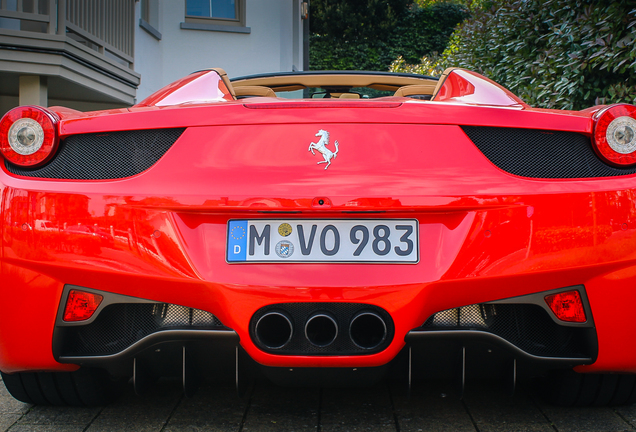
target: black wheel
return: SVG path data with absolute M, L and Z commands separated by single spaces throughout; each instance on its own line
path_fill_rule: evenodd
M 580 374 L 570 370 L 564 371 L 552 371 L 543 381 L 544 398 L 549 402 L 556 405 L 585 407 L 590 406 L 612 406 L 633 404 L 636 400 L 636 376 L 619 374 Z
M 74 372 L 36 372 L 30 373 L 26 372 L 10 374 L 1 373 L 6 388 L 13 397 L 23 402 L 39 405 L 68 406 L 99 406 L 107 404 L 118 398 L 123 391 L 127 380 L 123 379 L 114 379 L 105 370 L 97 369 L 81 368 Z

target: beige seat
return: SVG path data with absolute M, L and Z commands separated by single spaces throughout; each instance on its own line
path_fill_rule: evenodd
M 435 84 L 422 84 L 420 85 L 409 85 L 400 87 L 395 93 L 394 96 L 400 97 L 423 96 L 428 96 L 432 95 L 435 89 Z
M 360 99 L 360 95 L 356 93 L 343 93 L 338 97 L 341 99 Z
M 271 88 L 263 86 L 242 86 L 238 87 L 233 88 L 238 98 L 244 97 L 276 97 L 276 94 Z

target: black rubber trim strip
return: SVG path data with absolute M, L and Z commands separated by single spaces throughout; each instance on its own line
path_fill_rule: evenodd
M 237 333 L 232 330 L 164 330 L 149 335 L 141 339 L 119 353 L 109 355 L 95 356 L 60 356 L 55 359 L 61 363 L 69 363 L 87 365 L 102 365 L 109 362 L 114 362 L 134 357 L 138 353 L 155 345 L 165 343 L 183 343 L 191 341 L 198 341 L 202 340 L 212 343 L 216 340 L 223 341 L 234 341 L 237 345 L 240 339 Z
M 360 75 L 396 77 L 400 77 L 417 78 L 423 80 L 434 80 L 438 82 L 439 78 L 424 75 L 404 73 L 385 72 L 363 71 L 358 71 L 344 70 L 340 71 L 336 70 L 331 70 L 327 71 L 308 71 L 286 72 L 279 72 L 251 75 L 243 76 L 230 79 L 231 82 L 249 79 L 264 78 L 286 76 L 290 77 L 297 76 L 326 75 Z
M 429 330 L 425 331 L 419 330 L 411 330 L 405 337 L 405 342 L 410 345 L 416 345 L 424 343 L 429 340 L 443 340 L 465 342 L 484 342 L 493 344 L 507 350 L 512 353 L 518 358 L 522 358 L 528 360 L 564 365 L 580 365 L 593 363 L 593 359 L 588 357 L 580 357 L 576 358 L 566 357 L 551 357 L 537 356 L 527 353 L 498 335 L 488 332 L 477 330 Z

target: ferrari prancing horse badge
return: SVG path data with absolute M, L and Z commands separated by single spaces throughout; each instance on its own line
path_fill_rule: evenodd
M 311 151 L 314 156 L 315 154 L 314 150 L 316 150 L 323 155 L 324 160 L 316 163 L 319 164 L 326 163 L 325 171 L 330 165 L 331 160 L 335 158 L 339 150 L 339 144 L 337 140 L 335 142 L 335 153 L 326 147 L 329 145 L 329 132 L 321 129 L 315 136 L 321 139 L 316 143 L 310 143 L 308 151 Z

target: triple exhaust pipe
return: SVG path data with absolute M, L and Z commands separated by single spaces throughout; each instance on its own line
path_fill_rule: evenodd
M 363 310 L 354 315 L 349 322 L 348 335 L 349 340 L 358 348 L 362 350 L 371 350 L 376 348 L 386 340 L 388 332 L 387 324 L 384 318 L 374 311 Z M 294 324 L 288 314 L 282 311 L 269 311 L 259 318 L 255 326 L 255 334 L 262 345 L 271 350 L 283 349 L 292 339 L 294 335 Z M 323 348 L 328 347 L 334 343 L 338 337 L 340 330 L 337 319 L 331 313 L 324 311 L 313 312 L 306 320 L 304 327 L 304 337 L 313 347 Z

